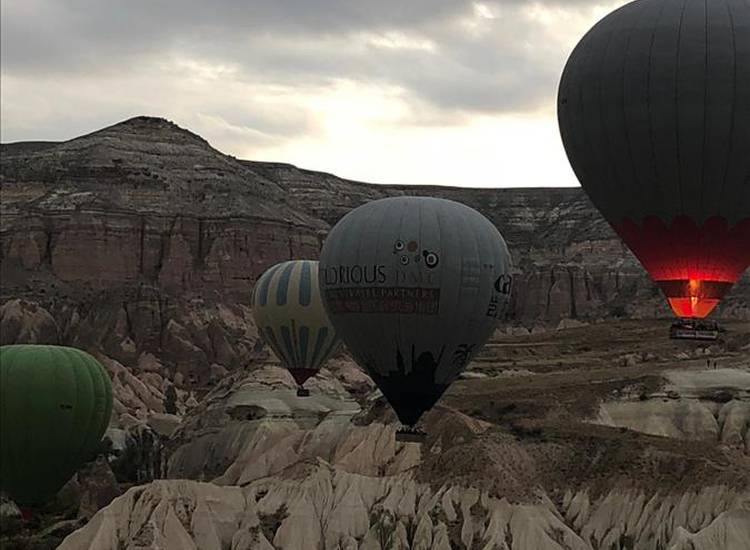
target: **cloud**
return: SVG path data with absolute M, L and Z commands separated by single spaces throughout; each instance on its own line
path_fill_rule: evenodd
M 137 0 L 110 2 L 95 0 L 5 0 L 0 4 L 3 139 L 64 138 L 107 125 L 127 116 L 147 113 L 167 116 L 204 135 L 218 148 L 247 155 L 296 153 L 296 158 L 309 159 L 301 144 L 327 158 L 336 158 L 335 152 L 347 135 L 382 136 L 385 144 L 398 133 L 421 139 L 438 131 L 452 143 L 461 132 L 477 132 L 476 120 L 493 120 L 498 126 L 510 120 L 542 120 L 554 127 L 554 100 L 558 81 L 565 59 L 579 37 L 602 15 L 624 1 L 574 0 L 490 0 L 476 3 L 463 0 L 223 0 L 209 3 L 202 0 Z M 392 163 L 382 161 L 389 153 L 381 149 L 374 162 L 415 174 L 407 155 Z M 331 150 L 321 151 L 318 143 L 327 143 Z M 412 157 L 424 147 L 414 144 Z
M 2 50 L 3 72 L 14 75 L 117 75 L 138 70 L 138 66 L 180 57 L 193 59 L 205 65 L 222 64 L 234 67 L 245 81 L 316 85 L 343 78 L 403 87 L 417 98 L 447 109 L 508 112 L 536 108 L 550 97 L 570 43 L 568 35 L 557 30 L 578 22 L 599 6 L 594 0 L 531 2 L 518 0 L 477 3 L 455 0 L 382 0 L 377 2 L 344 0 L 240 1 L 207 2 L 198 0 L 176 2 L 144 0 L 111 3 L 94 0 L 7 0 L 3 3 Z M 544 13 L 555 13 L 555 20 L 545 20 Z

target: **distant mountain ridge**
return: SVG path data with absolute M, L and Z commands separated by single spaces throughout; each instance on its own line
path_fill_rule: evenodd
M 556 323 L 565 318 L 589 319 L 614 315 L 666 316 L 669 312 L 642 269 L 578 188 L 497 189 L 380 185 L 357 182 L 287 164 L 239 160 L 213 149 L 205 139 L 162 118 L 137 117 L 68 141 L 2 144 L 0 168 L 3 270 L 10 276 L 2 294 L 12 294 L 13 281 L 25 273 L 43 272 L 69 285 L 83 283 L 105 289 L 138 283 L 173 289 L 198 291 L 205 287 L 222 292 L 242 292 L 269 264 L 292 257 L 316 257 L 328 228 L 349 210 L 367 201 L 389 196 L 426 194 L 456 200 L 478 209 L 497 225 L 509 244 L 517 271 L 510 321 L 527 325 Z M 728 300 L 721 314 L 731 317 L 747 317 L 750 289 L 747 276 Z
M 78 207 L 100 207 L 161 214 L 176 213 L 224 217 L 231 215 L 267 217 L 311 224 L 315 221 L 286 207 L 284 190 L 234 159 L 214 149 L 202 138 L 163 119 L 144 117 L 137 117 L 65 142 L 23 142 L 2 145 L 1 180 L 4 186 L 32 183 L 55 187 L 55 197 L 47 195 L 47 207 L 65 209 L 68 205 L 65 197 L 73 193 L 90 192 L 87 201 L 78 203 Z

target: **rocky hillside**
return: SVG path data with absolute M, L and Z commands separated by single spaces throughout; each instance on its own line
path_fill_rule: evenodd
M 0 344 L 41 342 L 74 345 L 97 355 L 112 377 L 116 401 L 105 453 L 78 473 L 53 506 L 25 528 L 16 547 L 52 548 L 75 529 L 62 548 L 441 548 L 670 550 L 744 547 L 750 510 L 750 401 L 747 358 L 750 354 L 750 282 L 747 275 L 720 309 L 730 331 L 713 348 L 664 340 L 665 321 L 647 321 L 667 313 L 663 301 L 640 267 L 578 189 L 469 189 L 371 185 L 280 164 L 241 161 L 214 150 L 205 140 L 162 119 L 139 117 L 70 141 L 3 144 L 0 152 Z M 480 210 L 500 228 L 511 248 L 516 268 L 513 302 L 504 323 L 468 373 L 426 420 L 431 437 L 424 447 L 394 443 L 395 418 L 367 377 L 342 352 L 311 385 L 314 397 L 302 401 L 293 394 L 293 382 L 259 341 L 248 303 L 253 281 L 271 264 L 290 258 L 316 258 L 329 227 L 350 209 L 371 199 L 401 194 L 427 194 L 459 200 Z M 710 360 L 722 360 L 722 371 L 703 371 Z
M 660 300 L 656 299 L 650 283 L 637 262 L 623 246 L 580 189 L 561 188 L 535 189 L 482 189 L 412 186 L 386 186 L 347 181 L 328 174 L 307 171 L 288 165 L 246 162 L 251 167 L 290 191 L 300 207 L 332 225 L 351 209 L 367 201 L 394 195 L 431 195 L 462 202 L 480 211 L 496 224 L 508 243 L 517 269 L 509 317 L 529 326 L 539 323 L 556 323 L 565 318 L 585 318 L 610 317 L 625 313 L 651 317 L 669 314 Z M 736 305 L 745 316 L 744 292 Z
M 132 489 L 62 543 L 60 550 L 76 550 L 86 548 L 144 548 L 225 550 L 271 550 L 278 548 L 293 550 L 387 550 L 452 550 L 457 548 L 573 550 L 649 548 L 675 550 L 742 550 L 750 535 L 750 510 L 739 508 L 750 494 L 726 486 L 710 487 L 690 495 L 656 499 L 639 491 L 614 490 L 593 500 L 588 492 L 567 493 L 557 504 L 541 491 L 533 503 L 515 504 L 481 490 L 445 486 L 436 489 L 404 476 L 375 478 L 343 473 L 323 464 L 311 468 L 303 480 L 271 479 L 244 487 L 225 487 L 190 481 L 163 481 Z
M 129 490 L 64 541 L 62 549 L 83 549 L 95 544 L 111 550 L 135 546 L 149 548 L 414 550 L 418 549 L 579 550 L 746 550 L 750 527 L 750 325 L 732 324 L 733 338 L 712 349 L 655 338 L 660 323 L 605 324 L 534 335 L 496 335 L 489 350 L 423 421 L 429 437 L 423 446 L 395 443 L 396 418 L 363 374 L 344 358 L 337 359 L 311 385 L 312 397 L 297 399 L 290 376 L 272 364 L 227 376 L 187 414 L 171 438 L 167 477 L 181 480 L 158 481 Z M 721 370 L 705 370 L 705 356 L 722 362 Z M 577 345 L 579 352 L 568 358 L 565 349 Z M 688 360 L 674 358 L 690 352 Z
M 69 141 L 3 144 L 0 159 L 0 343 L 39 341 L 77 345 L 107 357 L 142 382 L 159 401 L 170 386 L 188 392 L 201 391 L 222 373 L 250 364 L 262 350 L 252 323 L 247 301 L 255 278 L 271 264 L 288 258 L 316 257 L 328 229 L 346 212 L 367 200 L 404 193 L 427 193 L 459 200 L 479 209 L 497 224 L 510 245 L 517 271 L 508 324 L 530 330 L 542 326 L 555 327 L 569 319 L 589 321 L 617 316 L 652 317 L 667 313 L 663 300 L 635 261 L 578 189 L 492 189 L 397 187 L 359 183 L 286 165 L 241 161 L 213 149 L 205 140 L 163 119 L 138 117 Z M 722 312 L 726 318 L 747 318 L 750 286 L 746 279 L 727 300 Z M 131 414 L 151 398 L 132 398 Z M 162 413 L 156 404 L 145 409 Z
M 292 257 L 316 257 L 327 229 L 350 209 L 371 199 L 400 194 L 428 194 L 458 200 L 479 209 L 499 227 L 509 244 L 518 270 L 510 319 L 530 327 L 538 323 L 556 323 L 565 318 L 592 318 L 626 314 L 650 317 L 668 312 L 641 268 L 578 189 L 493 189 L 398 187 L 357 183 L 287 165 L 240 161 L 212 149 L 203 139 L 162 119 L 139 117 L 67 142 L 3 144 L 1 169 L 3 294 L 17 296 L 27 282 L 35 279 L 34 292 L 40 290 L 42 277 L 49 280 L 44 287 L 69 285 L 108 289 L 147 285 L 170 291 L 246 292 L 259 273 L 271 263 Z M 747 317 L 750 286 L 746 279 L 726 301 L 723 316 Z
M 482 189 L 458 187 L 376 185 L 345 180 L 329 174 L 300 169 L 291 165 L 243 161 L 247 165 L 291 192 L 298 207 L 332 225 L 350 210 L 368 201 L 395 195 L 429 195 L 462 202 L 480 211 L 498 227 L 509 245 L 517 270 L 509 320 L 527 325 L 556 323 L 565 318 L 608 318 L 620 316 L 651 318 L 672 315 L 640 266 L 580 189 L 566 188 L 538 188 Z M 719 314 L 725 318 L 750 319 L 750 275 L 746 275 L 723 304 Z
M 320 244 L 317 234 L 329 226 L 288 206 L 288 192 L 241 163 L 211 148 L 203 139 L 164 120 L 140 117 L 64 143 L 26 146 L 19 144 L 3 145 L 1 158 L 3 291 L 7 292 L 36 274 L 45 275 L 56 282 L 100 289 L 146 284 L 179 291 L 212 288 L 223 290 L 245 290 L 268 264 L 283 259 L 316 255 Z

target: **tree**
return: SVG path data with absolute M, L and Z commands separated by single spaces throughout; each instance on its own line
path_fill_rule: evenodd
M 177 414 L 177 393 L 174 385 L 170 384 L 167 388 L 165 392 L 164 407 L 166 413 L 171 414 Z

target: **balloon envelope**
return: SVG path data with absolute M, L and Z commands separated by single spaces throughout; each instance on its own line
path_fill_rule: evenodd
M 283 364 L 291 373 L 300 386 L 309 378 L 317 373 L 323 364 L 337 349 L 339 341 L 321 302 L 318 281 L 318 261 L 300 260 L 280 263 L 267 270 L 257 281 L 252 299 L 253 313 L 259 333 Z
M 112 393 L 110 379 L 104 367 L 90 355 L 78 349 L 44 345 L 9 345 L 0 347 L 0 486 L 20 505 L 43 504 L 51 499 L 83 463 L 93 457 L 110 420 L 112 405 Z
M 750 31 L 750 4 L 743 0 L 637 0 L 608 15 L 583 38 L 570 57 L 561 80 L 558 103 L 560 129 L 568 157 L 585 191 L 663 291 L 676 315 L 683 317 L 706 317 L 750 265 Z
M 497 318 L 501 316 L 510 291 L 510 259 L 505 242 L 493 224 L 473 209 L 453 201 L 418 197 L 399 197 L 374 201 L 355 209 L 339 221 L 329 234 L 321 254 L 321 292 L 332 323 L 357 362 L 365 368 L 391 404 L 403 424 L 413 426 L 424 412 L 431 408 L 494 331 Z

